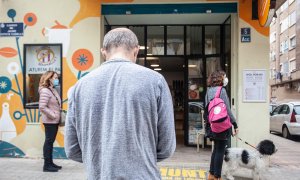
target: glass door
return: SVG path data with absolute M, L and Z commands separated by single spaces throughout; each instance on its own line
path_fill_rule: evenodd
M 202 111 L 204 106 L 205 90 L 206 79 L 204 71 L 204 62 L 202 58 L 190 58 L 192 59 L 188 59 L 187 68 L 187 92 L 186 90 L 187 96 L 187 121 L 186 126 L 187 124 L 186 133 L 186 144 L 189 145 L 194 145 L 196 144 L 196 140 L 197 132 L 201 131 L 203 127 L 202 120 Z

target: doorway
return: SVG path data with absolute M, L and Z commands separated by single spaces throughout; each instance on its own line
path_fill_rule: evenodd
M 106 31 L 119 27 L 126 27 L 132 30 L 137 36 L 141 47 L 138 56 L 137 63 L 141 65 L 161 73 L 165 78 L 168 83 L 173 98 L 176 135 L 178 144 L 184 144 L 190 146 L 196 145 L 196 135 L 203 127 L 202 115 L 204 107 L 204 102 L 207 85 L 207 80 L 209 76 L 213 71 L 223 69 L 230 77 L 230 64 L 231 36 L 230 15 L 223 24 L 211 25 L 116 25 L 106 25 Z M 230 84 L 226 87 L 230 90 Z

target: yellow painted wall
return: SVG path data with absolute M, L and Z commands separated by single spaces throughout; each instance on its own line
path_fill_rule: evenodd
M 248 142 L 254 145 L 258 144 L 262 139 L 269 138 L 269 113 L 268 109 L 269 99 L 269 81 L 268 77 L 269 73 L 269 28 L 261 28 L 257 21 L 251 20 L 251 14 L 246 12 L 249 12 L 251 7 L 250 1 L 243 1 L 241 0 L 239 4 L 239 18 L 236 23 L 237 29 L 235 29 L 234 39 L 237 44 L 237 50 L 234 58 L 236 62 L 233 66 L 235 75 L 234 80 L 235 84 L 234 88 L 234 92 L 237 92 L 233 96 L 236 100 L 237 105 L 235 107 L 235 111 L 237 115 L 237 119 L 240 131 L 239 137 Z M 243 102 L 243 71 L 247 69 L 266 69 L 266 102 L 262 103 L 255 103 Z M 247 27 L 251 27 L 251 43 L 241 43 L 241 29 Z M 233 144 L 237 143 L 238 146 L 248 146 L 243 143 L 234 139 Z

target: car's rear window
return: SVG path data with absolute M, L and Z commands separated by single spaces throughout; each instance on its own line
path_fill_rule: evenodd
M 296 115 L 300 115 L 300 106 L 298 105 L 299 106 L 294 106 L 294 108 Z

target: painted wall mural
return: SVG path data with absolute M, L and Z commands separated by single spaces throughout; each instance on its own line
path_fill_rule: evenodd
M 80 22 L 87 17 L 77 17 L 76 20 L 77 25 L 72 28 L 60 22 L 67 22 L 62 15 L 60 19 L 54 19 L 48 18 L 53 14 L 48 14 L 36 12 L 26 12 L 23 17 L 19 17 L 22 13 L 22 6 L 16 1 L 6 5 L 3 1 L 0 4 L 0 12 L 7 12 L 4 14 L 0 14 L 0 22 L 24 22 L 24 36 L 20 37 L 0 38 L 0 63 L 7 68 L 0 68 L 0 104 L 1 108 L 0 121 L 0 157 L 42 157 L 42 152 L 44 140 L 44 129 L 41 118 L 41 112 L 37 109 L 24 109 L 23 106 L 23 50 L 23 43 L 59 43 L 63 44 L 63 90 L 62 95 L 63 103 L 63 109 L 67 110 L 67 92 L 71 86 L 75 84 L 77 80 L 89 73 L 95 67 L 99 66 L 100 60 L 94 62 L 94 58 L 99 59 L 99 54 L 94 55 L 95 49 L 100 49 L 100 45 L 92 48 L 85 41 L 81 41 L 81 37 L 77 36 L 72 36 L 72 31 L 80 31 L 85 28 L 97 29 L 94 31 L 100 34 L 96 23 L 92 26 L 87 26 L 92 23 Z M 60 128 L 54 146 L 54 150 L 53 154 L 54 158 L 66 158 L 64 150 L 64 128 Z M 28 29 L 35 31 L 35 40 L 31 41 L 27 34 Z M 80 3 L 70 3 L 70 6 L 76 7 L 80 13 Z M 98 10 L 98 15 L 93 18 L 93 21 L 100 22 L 100 13 Z M 54 1 L 48 4 L 56 5 L 60 4 Z M 72 40 L 79 43 L 70 45 Z M 43 26 L 40 21 L 47 21 Z M 26 8 L 34 10 L 36 8 Z M 72 17 L 76 17 L 75 12 Z M 65 1 L 64 5 L 68 5 Z M 65 13 L 61 10 L 61 14 Z M 69 24 L 71 19 L 69 17 Z M 37 4 L 36 9 L 39 7 Z

